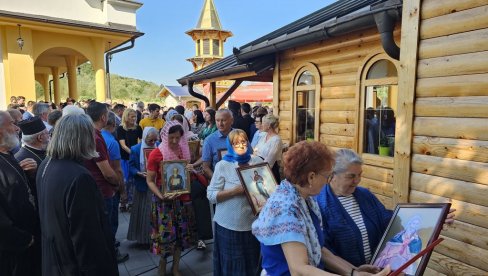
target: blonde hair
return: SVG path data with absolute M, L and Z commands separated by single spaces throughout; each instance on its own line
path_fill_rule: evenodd
M 133 126 L 129 127 L 128 128 L 127 122 L 128 118 L 130 115 L 130 113 L 135 113 L 137 117 L 137 114 L 135 110 L 130 108 L 128 108 L 124 110 L 121 120 L 121 124 L 124 130 L 132 129 L 136 129 L 137 128 L 137 124 L 135 122 Z
M 273 115 L 274 114 L 267 114 L 262 118 L 262 122 L 270 125 L 271 128 L 276 129 L 279 125 L 279 119 L 278 117 Z
M 248 138 L 245 132 L 246 131 L 244 131 L 240 129 L 235 129 L 231 131 L 228 136 L 231 143 L 234 143 L 235 140 L 239 138 L 243 138 L 247 141 L 249 142 Z

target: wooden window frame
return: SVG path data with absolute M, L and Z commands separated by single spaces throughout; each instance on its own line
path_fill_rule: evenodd
M 376 53 L 366 59 L 360 71 L 360 80 L 359 103 L 358 134 L 358 141 L 357 152 L 361 154 L 364 163 L 366 164 L 389 168 L 393 168 L 394 157 L 388 156 L 381 156 L 376 154 L 364 153 L 364 123 L 365 99 L 366 87 L 376 85 L 398 85 L 399 62 L 391 58 L 384 53 Z M 397 73 L 397 77 L 390 77 L 374 79 L 366 79 L 368 72 L 375 63 L 381 60 L 386 60 L 390 62 L 395 66 Z M 398 100 L 400 97 L 397 97 L 397 102 Z M 398 93 L 402 93 L 399 90 Z M 396 141 L 396 134 L 395 139 Z
M 316 141 L 320 141 L 320 111 L 321 89 L 321 76 L 319 70 L 315 64 L 308 62 L 299 66 L 295 71 L 293 75 L 291 86 L 293 88 L 292 95 L 292 128 L 291 138 L 292 144 L 296 143 L 297 113 L 296 115 L 297 93 L 299 91 L 306 91 L 315 90 L 315 101 L 314 140 Z M 315 84 L 311 85 L 306 85 L 298 86 L 297 83 L 301 74 L 306 71 L 312 73 L 315 80 Z

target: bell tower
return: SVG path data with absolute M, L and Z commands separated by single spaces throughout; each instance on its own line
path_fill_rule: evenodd
M 185 32 L 192 38 L 195 43 L 195 56 L 188 59 L 193 65 L 195 71 L 223 58 L 224 54 L 224 43 L 226 39 L 232 36 L 232 32 L 222 29 L 219 17 L 213 0 L 205 0 L 199 19 L 195 28 Z

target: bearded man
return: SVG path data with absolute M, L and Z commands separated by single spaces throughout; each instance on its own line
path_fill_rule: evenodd
M 0 212 L 0 274 L 5 275 L 19 276 L 28 275 L 41 275 L 40 229 L 38 213 L 36 209 L 35 200 L 29 185 L 28 179 L 24 171 L 30 171 L 37 168 L 36 162 L 32 159 L 28 158 L 23 160 L 19 163 L 9 151 L 19 145 L 18 133 L 19 129 L 15 124 L 14 121 L 8 112 L 0 111 L 0 169 Z

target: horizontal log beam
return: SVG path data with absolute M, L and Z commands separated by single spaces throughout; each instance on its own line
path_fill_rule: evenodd
M 354 99 L 322 99 L 320 103 L 320 107 L 321 111 L 352 111 L 356 110 L 357 105 Z
M 481 6 L 488 4 L 487 0 L 441 0 L 443 1 L 435 0 L 423 0 L 421 8 L 421 19 L 426 19 L 446 15 L 457 12 Z
M 419 154 L 428 155 L 447 158 L 464 160 L 488 163 L 488 141 L 469 140 L 420 136 L 415 136 L 413 139 L 412 149 L 415 154 Z
M 488 27 L 488 17 L 485 15 L 488 14 L 488 5 L 478 7 L 449 14 L 446 15 L 423 20 L 421 22 L 420 35 L 421 39 L 424 39 L 448 35 L 456 33 L 460 33 Z
M 330 99 L 334 99 L 355 98 L 357 91 L 358 90 L 356 85 L 350 85 L 352 86 L 347 86 L 327 87 L 322 87 L 321 92 L 321 98 Z
M 321 111 L 320 114 L 320 122 L 325 123 L 337 123 L 354 124 L 355 122 L 355 117 L 356 115 L 354 111 Z
M 394 159 L 391 157 L 382 156 L 374 154 L 362 153 L 362 157 L 364 164 L 370 165 L 378 167 L 393 169 L 394 165 Z
M 421 136 L 425 136 L 440 137 L 461 139 L 484 140 L 488 140 L 488 120 L 481 118 L 441 118 L 437 117 L 433 118 L 429 117 L 418 117 L 414 119 L 414 135 Z
M 460 241 L 483 249 L 488 250 L 488 229 L 484 228 L 457 220 L 455 220 L 453 224 L 445 228 L 441 233 L 443 235 Z
M 420 98 L 416 100 L 415 109 L 415 116 L 434 117 L 469 117 L 488 118 L 488 96 L 477 96 L 475 97 L 438 97 Z
M 353 137 L 342 136 L 330 135 L 321 134 L 320 137 L 320 142 L 324 143 L 325 145 L 334 147 L 343 148 L 351 148 L 353 147 L 354 139 Z
M 375 180 L 392 184 L 393 182 L 393 170 L 385 168 L 383 168 L 367 165 L 363 165 L 362 167 L 363 171 L 362 176 L 369 179 Z
M 454 179 L 481 184 L 488 185 L 488 163 L 477 162 L 453 159 L 439 157 L 414 154 L 412 160 L 412 171 L 425 174 L 444 177 Z
M 323 134 L 346 136 L 354 137 L 355 135 L 355 125 L 353 124 L 344 124 L 328 123 L 324 123 L 320 125 L 320 133 Z
M 364 177 L 362 177 L 361 182 L 361 186 L 366 188 L 371 192 L 375 194 L 391 197 L 393 196 L 393 185 L 390 183 L 375 180 Z
M 471 75 L 465 75 L 441 77 L 418 79 L 416 89 L 416 97 L 445 97 L 468 96 L 486 96 L 488 89 L 488 74 L 473 74 Z
M 411 175 L 411 188 L 415 190 L 448 198 L 450 198 L 466 202 L 480 205 L 488 207 L 488 185 L 479 184 L 465 181 L 456 180 L 448 178 L 429 175 L 426 174 L 413 172 Z
M 488 73 L 488 51 L 483 51 L 481 52 L 469 53 L 449 56 L 419 60 L 417 71 L 418 78 L 426 78 L 457 75 L 476 74 Z
M 445 240 L 436 247 L 436 251 L 444 255 L 451 257 L 464 263 L 485 271 L 488 271 L 488 251 L 447 237 L 441 235 Z
M 428 267 L 429 267 L 440 274 L 431 274 L 434 275 L 485 275 L 486 272 L 475 267 L 466 264 L 462 262 L 436 252 L 433 252 L 429 261 Z M 425 273 L 424 275 L 430 275 Z
M 379 194 L 374 195 L 377 197 L 380 202 L 384 205 L 386 209 L 393 210 L 395 206 L 391 197 L 384 196 Z
M 485 42 L 488 40 L 488 29 L 481 29 L 472 31 L 429 39 L 421 40 L 419 44 L 419 59 L 423 59 L 446 56 L 456 55 L 460 54 L 484 51 L 488 51 L 488 43 Z

